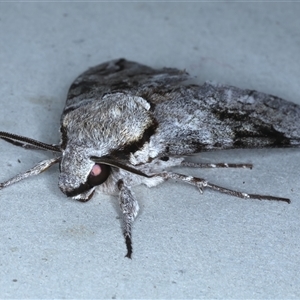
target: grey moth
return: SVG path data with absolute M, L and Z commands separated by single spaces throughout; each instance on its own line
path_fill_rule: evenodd
M 92 198 L 96 189 L 105 193 L 118 194 L 123 220 L 123 228 L 128 258 L 132 257 L 132 224 L 138 213 L 139 205 L 132 192 L 131 187 L 141 184 L 151 187 L 170 179 L 185 182 L 198 188 L 201 192 L 205 189 L 210 189 L 242 198 L 283 201 L 290 203 L 289 199 L 278 197 L 245 193 L 218 186 L 203 179 L 175 172 L 174 168 L 180 166 L 195 168 L 237 167 L 251 168 L 251 164 L 208 164 L 189 162 L 188 157 L 193 154 L 206 151 L 241 148 L 286 147 L 300 147 L 300 106 L 277 97 L 252 90 L 243 90 L 232 86 L 207 83 L 200 85 L 184 83 L 189 77 L 187 72 L 172 68 L 154 69 L 150 67 L 123 59 L 118 59 L 101 64 L 88 70 L 82 74 L 72 83 L 67 96 L 66 104 L 61 117 L 61 142 L 56 145 L 48 144 L 25 137 L 5 132 L 0 132 L 0 139 L 26 149 L 38 149 L 51 151 L 57 153 L 55 157 L 41 162 L 30 169 L 0 184 L 0 190 L 27 177 L 39 174 L 58 162 L 60 173 L 58 183 L 60 190 L 69 197 L 81 201 L 87 201 Z

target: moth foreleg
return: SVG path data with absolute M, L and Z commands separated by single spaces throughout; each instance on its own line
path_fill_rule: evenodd
M 137 215 L 139 210 L 139 206 L 137 201 L 134 197 L 129 187 L 125 186 L 123 180 L 119 180 L 118 184 L 119 192 L 119 202 L 123 217 L 122 216 L 123 226 L 123 232 L 126 244 L 127 250 L 127 252 L 126 257 L 131 258 L 132 252 L 132 225 L 134 220 Z
M 81 202 L 86 202 L 90 200 L 93 196 L 95 191 L 95 187 L 91 189 L 78 195 L 71 197 L 74 199 Z
M 251 194 L 241 192 L 229 189 L 210 183 L 204 179 L 191 176 L 184 175 L 182 174 L 169 172 L 166 172 L 159 175 L 165 178 L 165 179 L 169 179 L 180 180 L 189 184 L 193 185 L 197 187 L 201 193 L 203 192 L 204 188 L 208 188 L 216 191 L 230 195 L 244 199 L 251 199 L 266 200 L 283 201 L 289 203 L 290 203 L 290 200 L 286 198 L 270 196 L 269 195 Z
M 56 157 L 58 158 L 54 158 L 46 160 L 45 160 L 39 163 L 30 169 L 13 177 L 10 179 L 2 183 L 0 183 L 0 190 L 6 187 L 18 182 L 31 176 L 37 175 L 43 172 L 49 168 L 53 165 L 57 163 L 60 159 L 60 157 Z
M 247 168 L 252 169 L 253 165 L 251 164 L 244 164 L 226 163 L 197 163 L 193 162 L 183 161 L 181 164 L 182 167 L 186 167 L 201 168 Z

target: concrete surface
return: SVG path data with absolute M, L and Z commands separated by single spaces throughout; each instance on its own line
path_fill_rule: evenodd
M 192 187 L 171 182 L 149 190 L 142 186 L 134 189 L 142 209 L 133 228 L 134 253 L 132 261 L 124 258 L 126 250 L 121 231 L 117 199 L 100 194 L 85 205 L 66 198 L 57 188 L 58 168 L 55 167 L 44 174 L 2 190 L 0 196 L 0 298 L 113 298 L 251 298 L 255 299 L 270 298 L 300 298 L 300 189 L 299 185 L 300 153 L 298 149 L 273 149 L 217 152 L 202 154 L 202 160 L 212 162 L 252 162 L 256 167 L 252 170 L 182 170 L 208 179 L 215 183 L 244 191 L 291 197 L 291 205 L 264 201 L 246 201 L 209 191 L 201 195 Z M 123 57 L 156 67 L 170 66 L 188 70 L 200 83 L 211 80 L 270 93 L 300 104 L 300 3 L 284 2 L 219 2 L 148 3 L 144 2 L 124 3 L 88 3 L 52 2 L 0 3 L 0 130 L 17 133 L 50 143 L 59 141 L 59 121 L 68 88 L 74 78 L 87 68 L 111 59 Z M 1 141 L 0 177 L 2 181 L 30 167 L 51 154 L 23 150 Z

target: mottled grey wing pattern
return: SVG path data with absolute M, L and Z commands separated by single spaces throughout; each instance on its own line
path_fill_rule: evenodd
M 250 90 L 242 90 L 235 87 L 205 83 L 201 86 L 179 86 L 161 96 L 154 94 L 147 99 L 156 101 L 158 97 L 167 101 L 159 103 L 155 106 L 154 114 L 159 124 L 158 136 L 154 137 L 157 144 L 165 145 L 165 155 L 171 154 L 182 155 L 197 152 L 221 149 L 248 148 L 277 147 L 294 147 L 300 145 L 300 107 L 295 104 L 273 96 Z
M 178 83 L 187 79 L 189 75 L 185 72 L 172 68 L 154 69 L 150 67 L 123 59 L 119 59 L 104 63 L 89 69 L 78 77 L 76 79 L 72 84 L 69 90 L 63 115 L 70 111 L 75 109 L 91 101 L 95 101 L 95 99 L 100 99 L 106 94 L 120 92 L 126 92 L 132 95 L 142 95 L 152 93 L 157 90 L 174 86 Z
M 143 140 L 150 140 L 157 148 L 158 156 L 186 155 L 197 152 L 221 149 L 296 146 L 300 145 L 300 108 L 295 104 L 273 96 L 251 90 L 244 90 L 229 86 L 206 83 L 202 85 L 183 85 L 182 81 L 189 78 L 186 72 L 171 68 L 155 69 L 123 59 L 119 59 L 105 63 L 90 69 L 78 77 L 71 86 L 68 94 L 66 106 L 63 115 L 83 105 L 101 98 L 105 95 L 120 92 L 142 97 L 151 104 L 153 117 L 157 120 L 157 129 L 151 131 L 151 136 Z M 134 145 L 130 145 L 129 149 L 137 149 Z

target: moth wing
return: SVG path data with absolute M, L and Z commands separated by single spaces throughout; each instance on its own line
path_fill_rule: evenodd
M 155 120 L 155 129 L 145 135 L 137 142 L 133 142 L 128 149 L 137 151 L 143 143 L 149 141 L 150 149 L 157 156 L 181 156 L 203 151 L 207 151 L 219 149 L 277 147 L 284 147 L 300 146 L 300 111 L 299 106 L 274 96 L 224 85 L 217 85 L 208 83 L 201 85 L 189 85 L 182 83 L 189 78 L 186 72 L 171 68 L 155 69 L 123 59 L 119 59 L 101 64 L 88 70 L 78 77 L 70 87 L 63 116 L 69 112 L 88 103 L 103 99 L 105 95 L 114 94 L 120 92 L 126 95 L 141 97 L 151 105 L 151 112 Z M 113 154 L 122 156 L 125 145 Z
M 205 151 L 221 149 L 250 148 L 277 147 L 298 147 L 300 143 L 300 106 L 277 97 L 270 95 L 250 90 L 245 90 L 225 85 L 218 85 L 207 83 L 200 86 L 179 86 L 158 96 L 154 94 L 149 98 L 150 102 L 155 97 L 157 102 L 154 113 L 159 125 L 158 133 L 153 138 L 152 143 L 159 146 L 161 155 L 182 155 Z M 158 102 L 158 98 L 167 100 Z
M 101 64 L 88 70 L 79 76 L 72 84 L 68 93 L 64 114 L 86 104 L 90 101 L 97 101 L 97 99 L 102 99 L 104 95 L 118 92 L 127 93 L 136 96 L 140 96 L 152 94 L 157 90 L 164 89 L 171 87 L 185 80 L 189 77 L 185 71 L 181 71 L 177 69 L 171 68 L 154 69 L 150 67 L 134 62 L 128 61 L 124 59 L 118 59 Z

